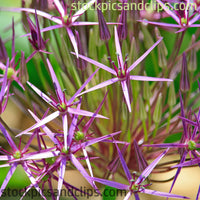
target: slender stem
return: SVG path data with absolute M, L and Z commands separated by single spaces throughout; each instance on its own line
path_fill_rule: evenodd
M 145 120 L 142 121 L 144 132 L 144 141 L 146 142 L 148 140 L 148 136 L 146 124 Z
M 160 123 L 155 123 L 155 128 L 153 134 L 153 138 L 155 138 L 155 136 L 156 136 L 159 124 Z
M 169 106 L 169 115 L 167 120 L 167 124 L 166 131 L 168 133 L 170 125 L 171 118 L 172 110 L 172 106 Z

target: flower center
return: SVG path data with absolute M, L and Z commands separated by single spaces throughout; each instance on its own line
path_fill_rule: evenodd
M 49 164 L 51 165 L 55 163 L 56 159 L 55 157 L 49 157 L 51 158 L 46 158 L 45 161 Z
M 17 159 L 21 158 L 21 153 L 18 149 L 13 155 L 14 158 Z
M 181 24 L 184 26 L 186 26 L 188 21 L 187 18 L 182 17 L 181 20 Z
M 61 152 L 66 154 L 67 156 L 69 152 L 69 149 L 66 149 L 64 146 L 61 151 Z
M 10 79 L 15 72 L 13 68 L 8 68 L 7 73 L 7 78 Z M 5 74 L 5 70 L 4 69 L 3 74 Z
M 75 139 L 75 140 L 79 141 L 84 139 L 84 133 L 80 131 L 77 131 L 74 137 Z
M 131 188 L 132 191 L 133 189 L 133 192 L 137 192 L 139 190 L 140 186 L 137 184 L 133 184 Z
M 62 112 L 63 112 L 67 109 L 67 105 L 63 102 L 60 104 L 59 102 L 57 105 L 58 110 Z
M 191 139 L 188 143 L 188 149 L 191 150 L 191 151 L 196 149 L 196 143 L 192 140 Z
M 64 24 L 69 25 L 71 20 L 71 16 L 67 14 L 67 15 L 64 16 L 63 19 Z
M 42 182 L 43 180 L 44 182 L 47 181 L 50 176 L 48 174 L 46 175 L 42 178 Z

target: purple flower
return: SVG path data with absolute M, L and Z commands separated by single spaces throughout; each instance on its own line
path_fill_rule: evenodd
M 74 108 L 72 107 L 80 103 L 80 101 L 76 102 L 73 102 L 78 94 L 79 94 L 92 78 L 98 70 L 95 71 L 85 82 L 73 96 L 67 101 L 65 96 L 65 92 L 63 91 L 62 90 L 60 85 L 58 81 L 52 66 L 48 59 L 47 60 L 47 61 L 49 69 L 53 83 L 57 99 L 56 99 L 52 96 L 49 97 L 32 84 L 29 82 L 27 82 L 32 89 L 45 101 L 55 109 L 56 109 L 56 111 L 43 119 L 18 135 L 18 136 L 24 134 L 24 133 L 39 127 L 49 122 L 59 116 L 63 117 L 62 118 L 64 135 L 64 145 L 67 150 L 68 146 L 67 144 L 68 128 L 68 121 L 67 114 L 68 112 L 71 118 L 72 114 L 79 115 L 88 116 L 92 116 L 95 114 L 88 111 L 82 110 L 79 108 Z M 99 115 L 97 113 L 96 117 L 105 118 L 107 118 L 101 115 Z
M 159 44 L 162 39 L 163 38 L 160 39 L 149 49 L 138 59 L 129 67 L 127 65 L 127 58 L 123 61 L 121 49 L 118 36 L 116 26 L 115 29 L 115 43 L 117 56 L 118 66 L 118 68 L 115 64 L 115 63 L 110 60 L 112 64 L 114 69 L 109 68 L 111 67 L 106 66 L 103 64 L 84 56 L 79 54 L 79 57 L 99 67 L 110 73 L 116 77 L 101 83 L 85 91 L 78 95 L 81 95 L 85 93 L 99 89 L 112 84 L 119 81 L 121 84 L 121 88 L 122 86 L 123 93 L 129 112 L 131 112 L 131 106 L 128 89 L 127 82 L 129 80 L 151 81 L 172 81 L 171 79 L 142 76 L 130 75 L 130 73 L 152 50 Z
M 23 11 L 33 13 L 35 13 L 52 21 L 56 23 L 58 25 L 55 25 L 42 29 L 41 32 L 47 31 L 55 29 L 64 27 L 66 30 L 73 46 L 76 53 L 77 58 L 78 56 L 78 48 L 73 31 L 72 32 L 72 27 L 75 26 L 94 25 L 98 25 L 98 23 L 96 22 L 77 22 L 76 20 L 89 8 L 94 4 L 96 0 L 91 0 L 73 15 L 72 14 L 73 9 L 72 8 L 68 14 L 67 10 L 68 10 L 66 6 L 62 4 L 61 4 L 59 0 L 54 0 L 54 4 L 56 8 L 60 15 L 59 17 L 56 17 L 45 12 L 38 10 L 34 11 L 36 10 L 29 8 L 14 8 L 10 10 L 13 11 Z M 26 34 L 26 36 L 29 35 L 31 34 Z
M 118 146 L 115 141 L 116 146 L 119 156 L 121 163 L 127 178 L 129 185 L 124 184 L 108 180 L 106 180 L 99 178 L 90 178 L 93 180 L 102 184 L 122 190 L 128 190 L 128 192 L 124 199 L 124 200 L 128 200 L 131 196 L 133 193 L 134 195 L 136 200 L 138 200 L 140 199 L 138 193 L 144 193 L 158 196 L 167 197 L 177 198 L 188 199 L 187 197 L 173 194 L 146 189 L 149 185 L 150 184 L 145 184 L 144 182 L 146 179 L 150 174 L 157 164 L 166 153 L 167 153 L 168 149 L 166 150 L 161 154 L 147 167 L 141 172 L 140 176 L 136 179 L 135 173 L 131 174 L 126 163 Z
M 193 11 L 191 15 L 190 12 L 190 8 L 188 8 L 189 2 L 190 1 L 186 1 L 185 4 L 185 9 L 177 8 L 175 9 L 172 4 L 171 5 L 168 1 L 167 5 L 160 0 L 156 0 L 159 5 L 160 6 L 164 9 L 163 10 L 177 22 L 177 24 L 166 23 L 162 22 L 155 22 L 144 20 L 140 20 L 138 21 L 142 22 L 158 26 L 175 28 L 179 28 L 180 30 L 176 32 L 178 32 L 185 31 L 187 28 L 192 27 L 200 27 L 200 24 L 195 24 L 195 22 L 196 22 L 200 19 L 199 8 L 198 9 Z M 181 3 L 183 3 L 182 1 Z M 179 4 L 178 6 L 180 6 Z
M 181 115 L 181 116 L 183 127 L 183 134 L 181 139 L 179 143 L 166 143 L 158 144 L 142 145 L 145 146 L 151 147 L 166 148 L 178 148 L 181 156 L 180 164 L 173 166 L 173 168 L 176 167 L 178 167 L 177 171 L 173 180 L 172 187 L 171 185 L 170 192 L 171 192 L 176 181 L 180 172 L 182 167 L 185 166 L 191 165 L 191 163 L 195 161 L 192 160 L 190 161 L 185 164 L 184 161 L 185 161 L 188 154 L 189 154 L 191 158 L 193 156 L 197 160 L 199 161 L 199 153 L 196 148 L 200 148 L 200 143 L 198 143 L 199 137 L 197 134 L 198 128 L 198 126 L 195 126 L 195 127 L 192 133 L 191 134 L 191 129 L 188 129 L 188 127 L 186 124 L 186 122 L 188 122 L 192 125 L 197 124 L 189 120 L 188 121 L 185 117 L 185 116 L 182 97 L 180 92 Z M 199 121 L 200 117 L 200 112 L 199 110 L 198 117 L 195 115 L 197 122 Z M 200 163 L 200 162 L 195 163 L 195 164 Z

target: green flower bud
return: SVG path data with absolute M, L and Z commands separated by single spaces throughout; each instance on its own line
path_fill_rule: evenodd
M 139 116 L 141 121 L 143 121 L 147 119 L 147 112 L 146 112 L 142 97 L 141 96 L 140 94 L 139 96 Z
M 75 137 L 75 140 L 79 141 L 84 139 L 84 133 L 80 131 L 77 131 L 74 137 Z
M 191 139 L 188 143 L 188 149 L 191 150 L 191 151 L 196 149 L 196 143 L 192 140 Z
M 51 158 L 46 158 L 45 161 L 49 164 L 51 165 L 55 163 L 56 159 L 55 157 L 49 157 Z
M 172 82 L 169 87 L 168 102 L 169 106 L 171 106 L 171 107 L 175 105 L 176 103 L 176 96 L 174 87 L 174 83 Z
M 162 94 L 160 93 L 157 101 L 155 109 L 153 115 L 153 120 L 155 123 L 159 123 L 161 121 L 162 113 Z
M 143 97 L 145 100 L 150 100 L 150 99 L 152 96 L 151 90 L 149 84 L 149 82 L 148 81 L 144 81 Z M 144 76 L 146 76 L 146 73 L 144 73 Z
M 7 79 L 10 79 L 14 73 L 15 72 L 13 68 L 8 68 L 7 73 Z M 5 74 L 5 70 L 4 69 L 3 74 Z

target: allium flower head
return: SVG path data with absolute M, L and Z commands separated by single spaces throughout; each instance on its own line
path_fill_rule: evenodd
M 126 56 L 125 61 L 123 61 L 121 49 L 117 31 L 117 29 L 115 26 L 115 44 L 117 57 L 118 65 L 117 65 L 109 59 L 113 67 L 113 69 L 103 64 L 89 58 L 82 55 L 79 55 L 80 58 L 85 60 L 110 73 L 116 77 L 99 84 L 81 93 L 80 95 L 107 86 L 119 81 L 121 84 L 121 88 L 122 86 L 123 93 L 129 112 L 131 112 L 131 105 L 130 100 L 127 83 L 129 79 L 130 80 L 151 81 L 172 81 L 171 79 L 151 77 L 144 76 L 130 75 L 130 73 L 139 63 L 143 61 L 148 54 L 159 44 L 162 39 L 163 38 L 160 39 L 149 49 L 139 58 L 129 67 L 127 65 L 127 58 Z

